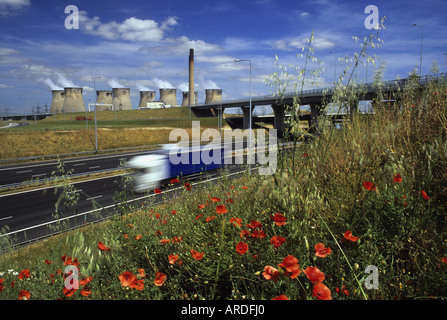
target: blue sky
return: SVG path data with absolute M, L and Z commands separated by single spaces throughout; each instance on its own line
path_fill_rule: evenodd
M 377 54 L 385 64 L 384 79 L 406 78 L 413 69 L 419 68 L 422 24 L 423 28 L 423 56 L 422 73 L 429 73 L 435 60 L 441 72 L 446 72 L 447 54 L 447 3 L 441 0 L 409 1 L 375 1 L 282 0 L 226 1 L 132 0 L 128 1 L 38 0 L 0 0 L 0 114 L 30 112 L 32 107 L 51 105 L 51 87 L 76 86 L 84 88 L 85 104 L 95 101 L 95 90 L 108 90 L 118 85 L 131 88 L 131 98 L 134 109 L 138 106 L 140 89 L 157 90 L 162 86 L 177 88 L 177 100 L 181 103 L 181 92 L 188 84 L 188 57 L 190 48 L 195 48 L 195 83 L 199 104 L 205 101 L 205 89 L 222 88 L 224 100 L 247 97 L 249 93 L 249 71 L 247 63 L 235 63 L 233 59 L 250 59 L 252 63 L 252 95 L 271 94 L 271 88 L 265 85 L 265 80 L 274 70 L 275 54 L 281 64 L 303 66 L 304 60 L 296 57 L 314 29 L 314 56 L 321 60 L 324 70 L 317 79 L 321 87 L 332 86 L 335 70 L 339 74 L 347 66 L 346 62 L 333 59 L 360 52 L 360 41 L 374 30 L 365 29 L 364 22 L 369 14 L 364 12 L 366 5 L 376 5 L 380 17 L 386 16 L 385 29 L 380 31 L 380 37 L 383 41 L 382 47 L 369 50 L 370 55 Z M 63 12 L 68 5 L 75 5 L 79 11 L 79 29 L 66 29 L 64 23 L 68 15 Z M 361 82 L 373 77 L 374 65 L 358 66 L 357 80 Z M 357 44 L 353 39 L 353 35 L 361 39 Z

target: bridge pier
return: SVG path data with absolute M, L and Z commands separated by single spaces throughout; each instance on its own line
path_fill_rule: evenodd
M 282 134 L 285 130 L 285 107 L 282 105 L 273 105 L 270 107 L 272 107 L 274 114 L 274 123 L 273 127 L 277 130 L 278 134 Z
M 315 103 L 310 103 L 311 114 L 309 120 L 309 128 L 312 128 L 308 131 L 313 132 L 315 132 L 317 128 L 317 125 L 318 117 L 323 114 L 323 109 L 321 106 L 321 104 Z
M 253 129 L 251 128 L 250 127 L 250 113 L 253 113 L 253 111 L 255 107 L 253 104 L 250 111 L 250 106 L 246 107 L 241 107 L 241 109 L 243 113 L 243 129 Z M 253 127 L 253 122 L 252 125 Z

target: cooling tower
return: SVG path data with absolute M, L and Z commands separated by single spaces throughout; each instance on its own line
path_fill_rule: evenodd
M 64 112 L 85 112 L 85 106 L 82 94 L 84 88 L 66 87 L 65 89 L 64 87 L 65 93 L 64 101 L 63 105 L 62 110 Z
M 116 110 L 130 110 L 133 108 L 132 107 L 130 99 L 130 89 L 128 88 L 112 88 L 113 93 L 113 97 L 112 101 L 113 107 Z
M 147 108 L 147 102 L 151 102 L 155 101 L 155 91 L 140 91 L 140 99 L 139 108 Z
M 189 106 L 189 95 L 190 95 L 189 91 L 184 91 L 183 93 L 182 91 L 183 98 L 182 102 L 182 106 Z M 197 105 L 198 95 L 198 91 L 194 92 L 194 102 L 193 100 L 192 105 Z
M 50 109 L 50 113 L 58 113 L 62 112 L 64 102 L 65 92 L 64 90 L 52 90 L 52 100 Z
M 160 101 L 164 102 L 166 104 L 164 105 L 178 106 L 177 102 L 176 93 L 176 89 L 168 89 L 160 88 Z
M 222 102 L 222 89 L 206 89 L 206 95 L 205 104 L 210 104 L 220 102 Z
M 112 104 L 112 91 L 108 90 L 98 90 L 97 93 L 97 98 L 96 103 L 99 104 L 103 103 L 104 104 Z M 112 106 L 96 106 L 96 110 L 99 111 L 105 111 L 114 109 L 112 107 Z

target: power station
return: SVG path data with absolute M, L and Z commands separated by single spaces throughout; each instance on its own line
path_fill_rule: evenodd
M 70 87 L 65 87 L 67 88 L 64 88 L 65 93 L 63 106 L 62 108 L 62 112 L 84 112 L 86 111 L 84 102 L 82 94 L 83 90 L 83 88 Z
M 112 99 L 113 109 L 116 110 L 132 110 L 132 105 L 130 99 L 130 88 L 112 88 L 112 95 L 113 95 Z
M 52 90 L 52 100 L 50 109 L 50 113 L 58 113 L 62 112 L 63 104 L 64 104 L 65 92 L 64 90 Z
M 105 111 L 112 110 L 112 106 L 109 106 L 112 104 L 113 94 L 112 96 L 112 91 L 108 90 L 96 90 L 97 96 L 96 104 L 107 104 L 103 106 L 96 106 L 96 110 L 99 111 Z

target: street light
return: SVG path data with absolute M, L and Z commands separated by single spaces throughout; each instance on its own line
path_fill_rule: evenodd
M 249 92 L 250 105 L 249 108 L 249 128 L 250 126 L 249 137 L 249 174 L 251 174 L 251 166 L 252 152 L 251 154 L 252 148 L 252 103 L 251 84 L 252 81 L 251 60 L 245 59 L 235 59 L 234 62 L 241 62 L 246 61 L 244 62 L 249 62 L 250 72 Z
M 97 128 L 97 123 L 96 108 L 97 106 L 95 102 L 94 106 L 95 104 L 95 151 L 98 152 L 98 145 Z M 102 76 L 96 76 L 98 77 L 94 77 L 94 93 L 96 93 L 96 79 L 103 78 Z
M 335 52 L 331 51 L 328 53 L 334 54 L 334 83 L 336 80 L 336 57 Z
M 421 46 L 420 63 L 420 77 L 422 77 L 422 57 L 423 41 L 423 25 L 413 24 L 413 26 L 421 26 Z

